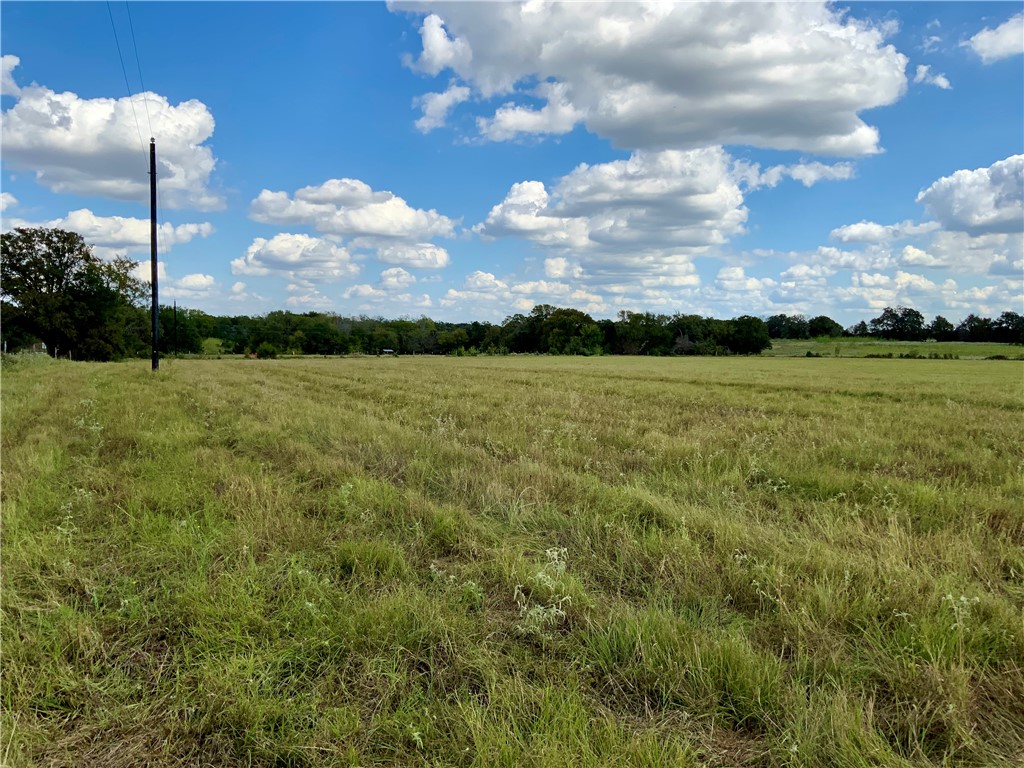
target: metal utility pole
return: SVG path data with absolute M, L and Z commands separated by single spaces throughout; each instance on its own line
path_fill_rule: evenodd
M 159 308 L 158 299 L 158 271 L 157 248 L 157 199 L 156 176 L 156 157 L 155 138 L 151 138 L 150 149 L 150 171 L 151 233 L 151 276 L 152 298 L 152 370 L 156 371 L 159 367 L 158 336 Z
M 177 358 L 178 352 L 178 327 L 177 322 L 176 299 L 173 304 L 173 349 L 174 357 Z

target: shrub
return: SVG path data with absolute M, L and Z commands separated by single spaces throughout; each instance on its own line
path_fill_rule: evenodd
M 268 342 L 263 342 L 257 346 L 255 353 L 259 359 L 273 359 L 277 357 L 278 351 L 274 345 Z

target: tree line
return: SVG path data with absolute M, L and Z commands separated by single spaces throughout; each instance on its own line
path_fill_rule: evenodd
M 540 304 L 527 314 L 514 314 L 499 324 L 478 321 L 455 323 L 410 318 L 350 317 L 331 313 L 274 311 L 262 316 L 216 316 L 194 309 L 159 308 L 159 348 L 162 353 L 202 353 L 207 339 L 216 339 L 225 353 L 254 353 L 263 357 L 281 354 L 423 354 L 526 353 L 588 355 L 752 355 L 770 348 L 772 339 L 857 336 L 916 341 L 927 339 L 1024 343 L 1024 318 L 1011 311 L 993 319 L 970 315 L 955 326 L 940 315 L 927 325 L 921 312 L 907 307 L 885 308 L 879 316 L 846 329 L 828 316 L 776 315 L 763 319 L 748 315 L 726 320 L 681 313 L 620 312 L 615 319 L 595 319 L 581 310 Z M 95 360 L 146 357 L 150 354 L 150 314 L 143 302 L 149 288 L 131 276 L 136 263 L 126 259 L 101 260 L 77 234 L 60 230 L 17 229 L 2 234 L 0 288 L 3 315 L 0 336 L 9 351 L 42 343 L 50 354 Z

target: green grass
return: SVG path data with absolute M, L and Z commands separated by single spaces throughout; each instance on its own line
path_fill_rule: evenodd
M 1024 405 L 1020 364 L 957 360 L 530 358 L 166 360 L 154 376 L 145 364 L 3 363 L 2 762 L 10 766 L 193 766 L 1012 766 L 1024 762 Z
M 948 355 L 961 359 L 983 359 L 1001 354 L 1011 360 L 1024 359 L 1024 347 L 1017 345 L 994 343 L 938 342 L 933 341 L 917 342 L 890 341 L 867 338 L 822 338 L 799 340 L 772 340 L 772 349 L 765 352 L 764 356 L 781 357 L 804 357 L 807 352 L 832 357 L 861 357 L 891 354 L 895 359 L 901 354 L 913 354 L 927 357 L 933 354 L 940 356 Z

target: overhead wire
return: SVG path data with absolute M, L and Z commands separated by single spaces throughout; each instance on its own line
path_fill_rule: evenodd
M 145 144 L 143 140 L 134 105 L 134 101 L 121 50 L 109 0 L 106 1 L 107 8 L 112 28 L 120 62 L 125 82 L 134 119 L 136 126 L 141 148 L 145 157 L 147 156 Z
M 140 83 L 143 93 L 143 98 L 146 111 L 147 121 L 149 128 L 151 137 L 154 137 L 152 125 L 148 108 L 148 100 L 142 74 L 141 65 L 138 53 L 134 28 L 130 11 L 130 6 L 128 0 L 126 0 L 125 4 L 131 32 L 133 47 L 135 55 Z
M 147 168 L 149 167 L 149 155 L 142 134 L 134 104 L 134 99 L 121 50 L 111 7 L 110 0 L 107 0 L 106 4 L 117 48 L 119 60 L 127 89 L 137 131 Z M 126 0 L 125 4 L 129 22 L 140 85 L 144 93 L 146 91 L 139 58 L 135 33 L 129 4 Z M 163 209 L 158 195 L 157 204 L 157 220 L 156 237 L 159 254 L 164 252 L 165 240 L 161 232 L 160 223 L 163 219 Z M 147 122 L 151 138 L 155 138 L 148 106 L 148 98 L 143 97 L 146 112 Z
M 144 83 L 141 67 L 141 62 L 138 53 L 135 33 L 128 0 L 125 0 L 125 4 L 132 37 L 133 48 L 135 55 L 138 73 L 140 80 L 140 85 L 143 91 L 143 100 L 146 111 L 147 121 L 150 131 L 150 136 L 155 138 L 148 108 L 148 99 L 145 94 L 147 93 Z M 164 253 L 165 238 L 162 235 L 160 223 L 164 221 L 163 214 L 163 207 L 158 193 L 157 200 L 157 219 L 158 223 L 156 231 L 157 235 L 158 253 Z

